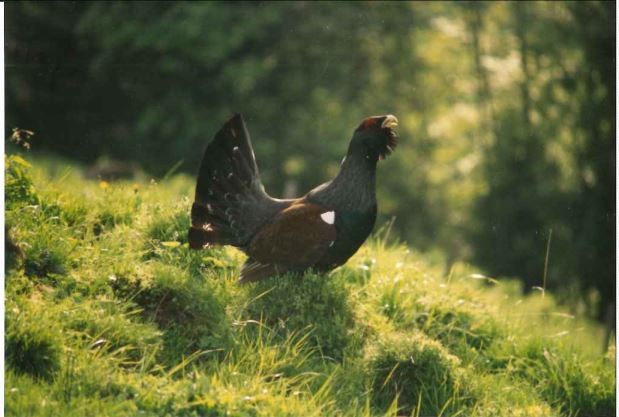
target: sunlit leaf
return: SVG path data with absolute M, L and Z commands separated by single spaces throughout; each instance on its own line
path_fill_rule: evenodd
M 173 248 L 179 247 L 181 244 L 180 242 L 174 241 L 164 241 L 166 242 L 161 242 L 162 245 L 166 247 Z

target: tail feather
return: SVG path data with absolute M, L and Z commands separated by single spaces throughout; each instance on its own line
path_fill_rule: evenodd
M 267 195 L 261 182 L 250 138 L 241 115 L 236 114 L 220 129 L 213 140 L 207 147 L 199 170 L 194 201 L 191 212 L 192 223 L 189 232 L 189 242 L 191 248 L 202 248 L 217 244 L 230 245 L 241 247 L 246 246 L 256 230 L 278 211 L 288 203 L 284 201 L 273 199 Z
M 207 148 L 200 168 L 196 190 L 196 200 L 212 194 L 211 186 L 213 182 L 224 182 L 230 173 L 238 178 L 248 188 L 261 187 L 257 165 L 247 130 L 241 116 L 237 113 L 221 128 Z
M 233 244 L 234 238 L 230 236 L 226 236 L 219 233 L 216 228 L 203 229 L 192 227 L 191 226 L 188 232 L 189 246 L 192 249 L 203 249 L 208 248 L 214 245 L 229 244 Z
M 201 249 L 210 247 L 218 241 L 217 234 L 213 232 L 209 232 L 199 228 L 190 227 L 188 233 L 189 247 L 193 249 Z
M 244 284 L 259 281 L 272 276 L 286 272 L 286 269 L 272 264 L 262 264 L 250 258 L 248 258 L 242 267 L 240 276 L 238 280 L 238 284 Z
M 203 228 L 207 225 L 214 229 L 221 229 L 227 227 L 227 220 L 225 220 L 225 216 L 221 210 L 215 206 L 209 204 L 210 209 L 200 205 L 197 202 L 192 205 L 191 217 L 192 221 L 192 226 L 199 228 Z

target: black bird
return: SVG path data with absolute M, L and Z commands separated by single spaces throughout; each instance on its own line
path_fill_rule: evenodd
M 213 245 L 232 245 L 244 251 L 249 257 L 242 268 L 239 282 L 248 282 L 289 271 L 300 272 L 310 268 L 319 271 L 327 271 L 345 263 L 359 248 L 371 232 L 376 220 L 377 206 L 375 189 L 377 160 L 384 158 L 393 151 L 397 143 L 397 136 L 393 129 L 399 123 L 394 115 L 370 117 L 364 120 L 354 132 L 347 153 L 335 178 L 315 188 L 301 198 L 281 200 L 270 197 L 262 185 L 248 131 L 241 115 L 237 114 L 226 122 L 206 149 L 199 171 L 188 236 L 190 247 L 194 249 L 208 248 Z

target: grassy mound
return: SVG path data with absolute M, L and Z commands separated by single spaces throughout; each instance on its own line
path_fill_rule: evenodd
M 397 408 L 406 415 L 410 414 L 419 406 L 418 415 L 440 415 L 446 410 L 458 409 L 463 406 L 461 385 L 462 381 L 459 359 L 449 353 L 440 342 L 430 339 L 422 333 L 403 334 L 393 333 L 382 337 L 375 346 L 370 346 L 367 353 L 368 371 L 373 381 L 373 399 L 376 405 L 387 409 L 396 398 Z
M 240 313 L 241 319 L 262 322 L 282 338 L 292 334 L 307 333 L 307 344 L 320 351 L 322 357 L 340 361 L 351 338 L 350 334 L 355 324 L 353 307 L 346 288 L 338 277 L 327 279 L 320 274 L 307 273 L 302 276 L 286 275 L 257 283 L 248 288 L 246 306 Z
M 457 264 L 445 278 L 440 265 L 429 264 L 403 246 L 389 244 L 378 233 L 344 266 L 328 274 L 287 275 L 240 287 L 235 283 L 244 255 L 230 247 L 196 252 L 187 248 L 186 233 L 194 180 L 183 176 L 147 183 L 85 181 L 77 168 L 57 169 L 58 161 L 37 160 L 32 164 L 19 156 L 6 157 L 6 220 L 11 238 L 24 255 L 14 251 L 6 275 L 6 414 L 41 416 L 163 416 L 465 416 L 606 416 L 615 413 L 614 350 L 606 356 L 599 354 L 600 328 L 584 319 L 564 313 L 547 293 L 523 297 L 514 283 L 487 279 L 469 267 Z

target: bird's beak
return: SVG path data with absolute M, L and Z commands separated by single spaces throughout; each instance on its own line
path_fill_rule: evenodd
M 381 128 L 392 128 L 397 126 L 398 124 L 398 119 L 393 115 L 387 115 L 381 125 Z

